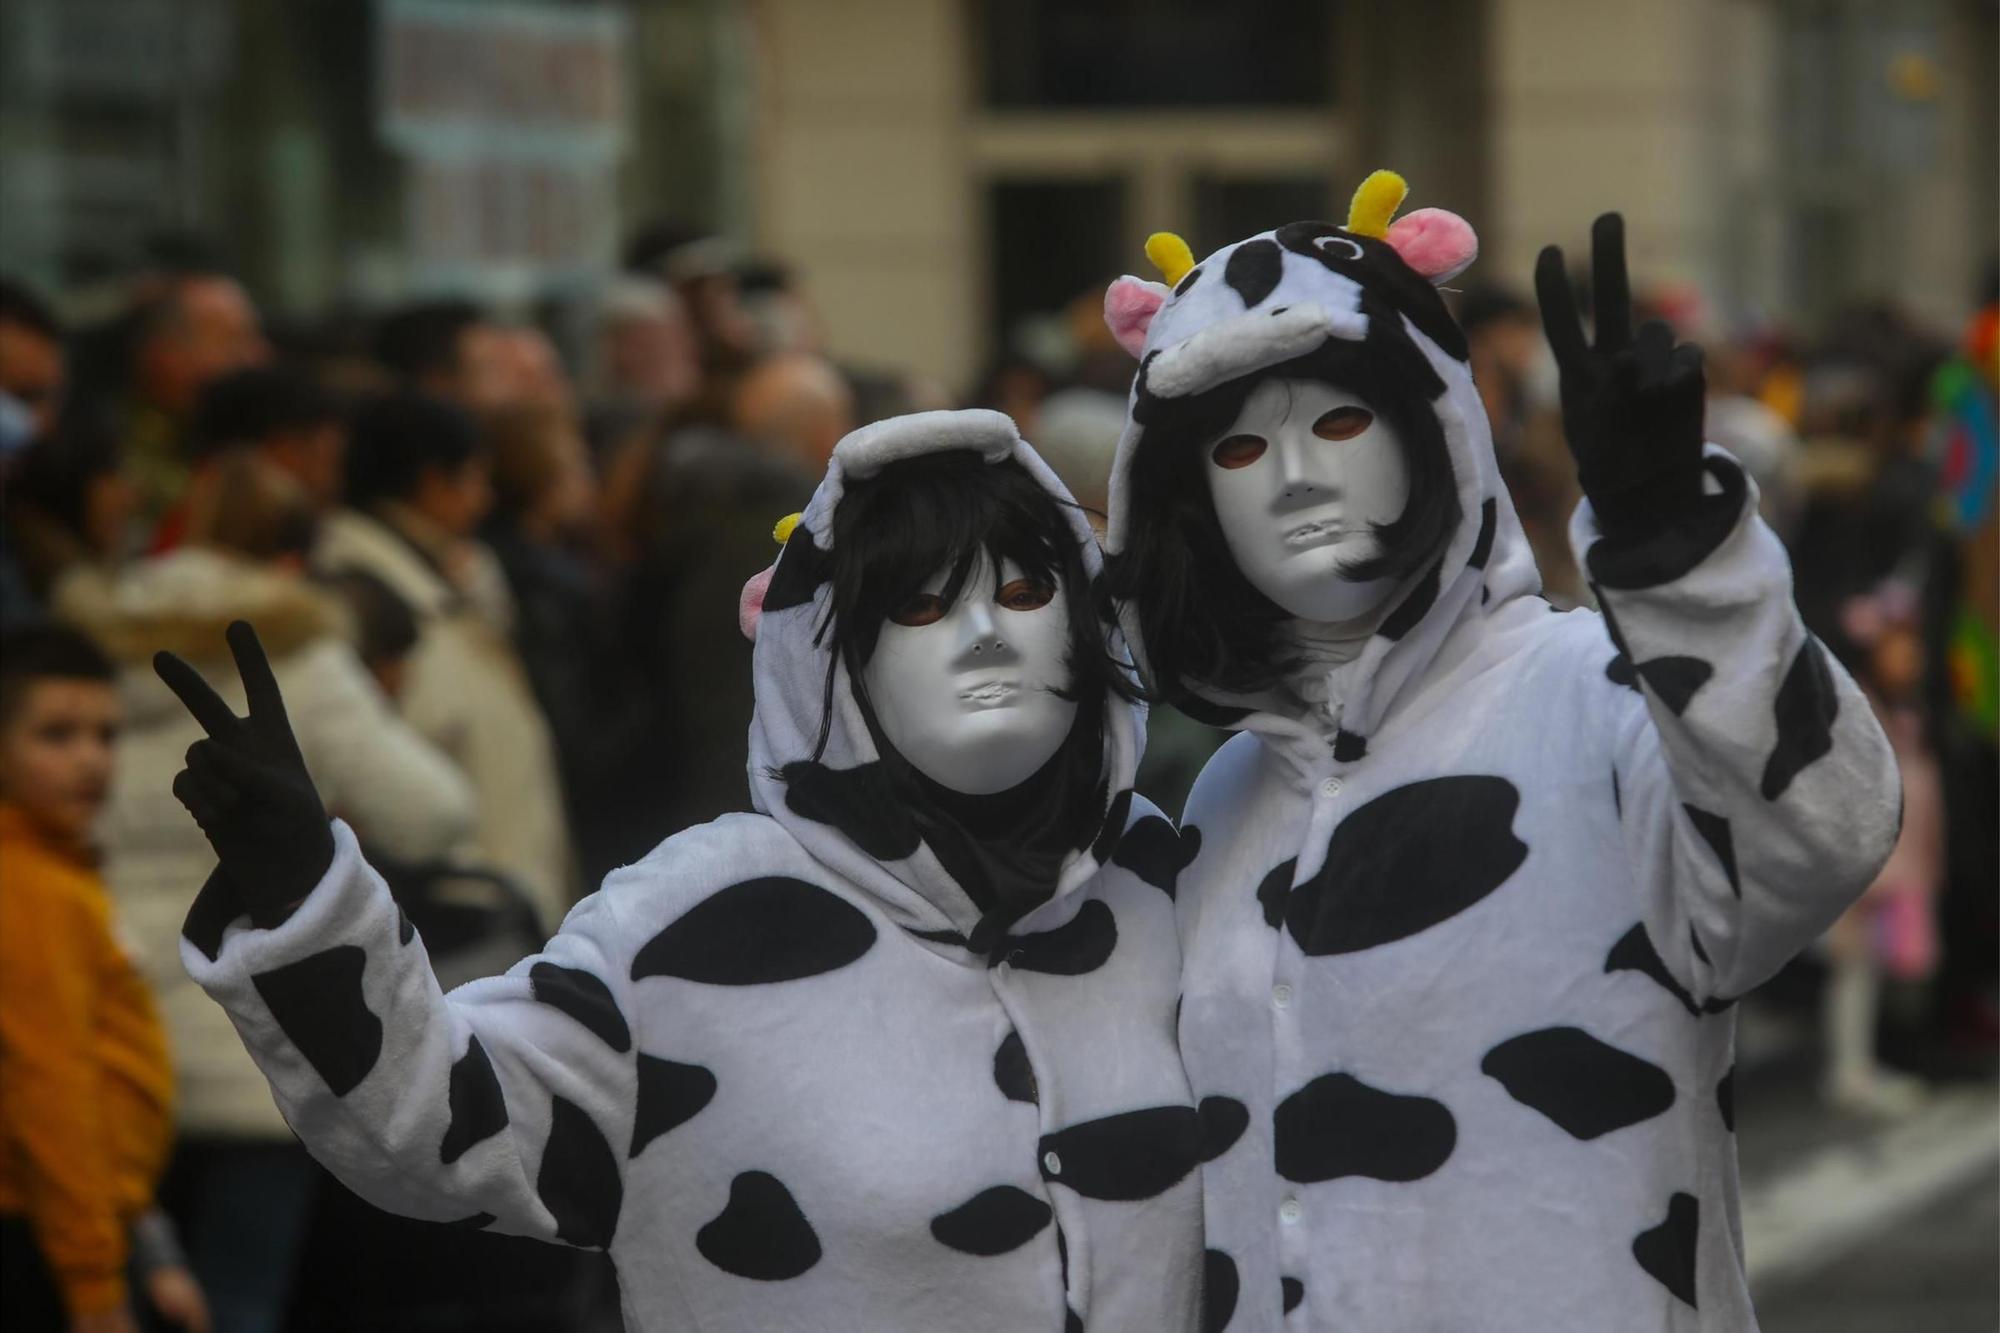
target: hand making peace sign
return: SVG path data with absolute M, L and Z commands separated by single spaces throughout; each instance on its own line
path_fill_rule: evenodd
M 227 638 L 248 699 L 248 718 L 238 718 L 194 668 L 176 655 L 162 651 L 154 657 L 155 670 L 208 734 L 187 750 L 186 765 L 173 782 L 174 794 L 191 813 L 217 854 L 222 873 L 256 924 L 272 924 L 314 887 L 331 863 L 334 849 L 328 817 L 306 769 L 269 663 L 253 628 L 239 620 L 228 627 Z
M 1544 247 L 1536 266 L 1536 288 L 1546 336 L 1559 366 L 1565 436 L 1577 461 L 1580 484 L 1606 534 L 1649 529 L 1696 508 L 1701 498 L 1705 389 L 1701 349 L 1693 344 L 1674 344 L 1672 331 L 1662 322 L 1650 321 L 1633 334 L 1622 216 L 1611 212 L 1598 217 L 1592 227 L 1592 278 L 1595 344 L 1587 343 L 1559 247 Z

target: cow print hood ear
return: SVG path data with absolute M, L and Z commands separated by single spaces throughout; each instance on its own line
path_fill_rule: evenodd
M 789 532 L 764 590 L 753 650 L 755 709 L 749 735 L 749 780 L 754 808 L 781 823 L 808 851 L 878 898 L 892 917 L 919 936 L 964 939 L 980 923 L 980 910 L 924 842 L 877 746 L 831 629 L 835 517 L 849 480 L 862 480 L 903 459 L 958 450 L 976 451 L 989 465 L 1013 461 L 1057 501 L 1066 516 L 1088 579 L 1102 577 L 1102 557 L 1085 513 L 1008 417 L 992 410 L 921 412 L 887 419 L 852 432 L 836 445 L 825 477 Z M 1062 896 L 1095 875 L 1117 838 L 1100 836 L 1105 822 L 1125 819 L 1118 797 L 1131 789 L 1143 744 L 1143 717 L 1136 705 L 1108 690 L 1103 703 L 1103 782 L 1091 798 L 1102 805 L 1086 839 L 1065 858 L 1055 894 Z M 1118 626 L 1106 624 L 1106 646 L 1116 661 L 1130 660 Z
M 1177 404 L 1227 384 L 1252 379 L 1337 340 L 1387 342 L 1422 356 L 1439 387 L 1431 402 L 1444 438 L 1459 502 L 1460 520 L 1440 551 L 1394 593 L 1397 603 L 1346 676 L 1337 758 L 1358 758 L 1406 686 L 1419 682 L 1453 624 L 1493 614 L 1514 599 L 1540 591 L 1539 574 L 1498 470 L 1484 408 L 1472 381 L 1464 336 L 1435 287 L 1470 263 L 1477 250 L 1470 226 L 1452 214 L 1426 208 L 1389 223 L 1406 187 L 1393 173 L 1377 172 L 1361 186 L 1346 226 L 1310 221 L 1292 222 L 1223 247 L 1201 260 L 1165 265 L 1172 292 L 1149 314 L 1111 476 L 1106 550 L 1114 561 L 1140 526 L 1176 521 L 1166 514 L 1133 513 L 1134 470 L 1164 465 L 1148 453 L 1148 435 L 1174 414 Z M 1221 725 L 1261 732 L 1280 749 L 1313 764 L 1323 760 L 1327 741 L 1316 721 L 1274 712 L 1269 700 L 1232 696 L 1191 683 L 1195 706 Z M 1131 605 L 1121 610 L 1127 635 L 1144 673 L 1147 652 Z M 1186 247 L 1156 236 L 1147 249 L 1156 258 Z M 1138 299 L 1129 290 L 1117 304 L 1123 313 Z M 1173 697 L 1178 683 L 1148 681 Z

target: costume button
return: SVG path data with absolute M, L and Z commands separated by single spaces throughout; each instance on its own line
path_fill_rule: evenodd
M 1061 1161 L 1059 1155 L 1053 1151 L 1045 1152 L 1043 1160 L 1043 1165 L 1047 1173 L 1052 1176 L 1058 1176 L 1061 1171 Z
M 1321 784 L 1321 791 L 1323 795 L 1330 798 L 1338 795 L 1342 788 L 1342 781 L 1337 777 L 1329 777 Z
M 1281 1010 L 1289 1007 L 1294 992 L 1289 984 L 1280 983 L 1273 987 L 1272 998 L 1274 1006 Z
M 1303 1208 L 1300 1202 L 1294 1197 L 1287 1197 L 1281 1204 L 1279 1210 L 1280 1219 L 1286 1224 L 1295 1224 L 1302 1218 Z

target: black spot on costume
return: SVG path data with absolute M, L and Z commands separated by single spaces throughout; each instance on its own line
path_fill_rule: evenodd
M 1354 811 L 1334 832 L 1322 870 L 1290 891 L 1284 911 L 1287 928 L 1308 956 L 1338 954 L 1380 946 L 1426 930 L 1468 909 L 1506 883 L 1525 858 L 1528 850 L 1511 829 L 1520 798 L 1512 783 L 1497 777 L 1438 778 L 1394 789 Z
M 1109 959 L 1118 941 L 1114 915 L 1100 901 L 1087 902 L 1070 922 L 1050 930 L 1008 937 L 1005 947 L 996 954 L 995 961 L 1006 961 L 1016 968 L 1070 977 L 1094 971 Z
M 1675 1095 L 1672 1079 L 1659 1066 L 1619 1049 L 1578 1028 L 1560 1027 L 1521 1035 L 1493 1048 L 1482 1061 L 1481 1069 L 1501 1083 L 1516 1101 L 1538 1111 L 1577 1139 L 1590 1140 L 1662 1114 L 1672 1105 Z
M 717 892 L 693 908 L 640 949 L 632 965 L 632 980 L 662 975 L 718 985 L 759 985 L 801 979 L 845 967 L 869 952 L 877 933 L 865 915 L 836 895 L 804 881 L 780 876 L 748 880 Z
M 1031 1104 L 1037 1103 L 1035 1076 L 1019 1033 L 1011 1030 L 995 1052 L 993 1063 L 994 1081 L 1005 1097 L 1011 1100 Z
M 618 1161 L 605 1137 L 585 1110 L 561 1096 L 552 1098 L 551 1125 L 536 1178 L 536 1191 L 555 1222 L 555 1237 L 568 1244 L 588 1248 L 608 1248 L 614 1236 L 623 1202 L 623 1182 Z
M 1168 1106 L 1128 1112 L 1078 1124 L 1042 1137 L 1045 1176 L 1091 1199 L 1130 1201 L 1155 1197 L 1185 1179 L 1202 1157 L 1202 1127 L 1195 1107 Z
M 548 962 L 538 962 L 530 970 L 532 990 L 536 999 L 568 1014 L 602 1039 L 612 1050 L 622 1052 L 630 1049 L 630 1034 L 607 985 L 599 978 L 581 969 L 567 968 Z
M 1239 1101 L 1225 1096 L 1211 1096 L 1202 1099 L 1197 1108 L 1201 1129 L 1203 1162 L 1212 1161 L 1226 1152 L 1241 1138 L 1249 1123 L 1249 1110 Z
M 695 1243 L 701 1255 L 727 1274 L 758 1281 L 781 1281 L 797 1278 L 812 1269 L 823 1255 L 820 1241 L 790 1192 L 777 1178 L 763 1171 L 740 1173 L 731 1183 L 727 1208 L 699 1230 Z
M 955 1209 L 932 1220 L 930 1230 L 940 1243 L 967 1254 L 986 1256 L 1002 1254 L 1026 1244 L 1048 1226 L 1053 1213 L 1046 1202 L 1014 1186 L 1001 1185 L 985 1190 Z
M 707 1106 L 714 1096 L 718 1084 L 712 1072 L 699 1065 L 677 1062 L 640 1052 L 637 1056 L 637 1098 L 631 1147 L 628 1156 L 636 1157 L 655 1139 L 690 1120 Z
M 498 1133 L 508 1125 L 508 1117 L 503 1093 L 486 1052 L 477 1037 L 469 1038 L 466 1052 L 451 1068 L 449 1088 L 450 1121 L 439 1151 L 440 1163 L 454 1163 L 472 1146 Z
M 1163 817 L 1150 817 L 1132 825 L 1118 845 L 1112 859 L 1113 863 L 1132 870 L 1142 879 L 1165 892 L 1170 898 L 1175 896 L 1179 873 L 1199 850 L 1199 830 L 1191 830 L 1186 834 L 1177 834 L 1171 823 Z
M 1218 1250 L 1210 1249 L 1205 1252 L 1203 1270 L 1203 1333 L 1221 1333 L 1234 1315 L 1239 1296 L 1240 1280 L 1234 1263 L 1228 1255 Z
M 287 1038 L 308 1061 L 334 1096 L 343 1096 L 359 1085 L 373 1069 L 382 1049 L 383 1028 L 380 1018 L 369 1009 L 361 989 L 366 955 L 361 948 L 343 944 L 252 977 L 255 989 Z
M 1779 799 L 1802 770 L 1832 750 L 1832 728 L 1839 714 L 1839 702 L 1821 645 L 1815 637 L 1806 637 L 1779 687 L 1774 706 L 1778 738 L 1764 769 L 1760 790 L 1767 801 Z
M 1260 304 L 1276 286 L 1282 270 L 1282 257 L 1277 244 L 1267 241 L 1247 243 L 1233 251 L 1225 267 L 1224 279 L 1241 297 L 1246 309 Z
M 783 773 L 786 807 L 804 818 L 833 827 L 872 857 L 894 861 L 912 855 L 921 843 L 915 825 L 903 811 L 883 764 L 875 761 L 840 771 L 816 761 L 803 761 L 785 766 Z
M 1451 1155 L 1457 1140 L 1456 1120 L 1444 1105 L 1426 1097 L 1401 1095 L 1369 1086 L 1349 1074 L 1325 1074 L 1279 1102 L 1274 1120 L 1276 1169 L 1284 1179 L 1305 1183 L 1357 1176 L 1386 1181 L 1416 1181 L 1438 1170 Z
M 1726 818 L 1684 803 L 1683 808 L 1696 831 L 1712 850 L 1726 877 L 1732 892 L 1737 897 L 1741 898 L 1741 887 L 1738 876 L 1732 831 Z
M 1658 1225 L 1638 1235 L 1632 1243 L 1632 1253 L 1644 1271 L 1660 1282 L 1674 1297 L 1692 1307 L 1696 1306 L 1697 1245 L 1699 1226 L 1699 1202 L 1692 1194 L 1675 1193 L 1669 1201 L 1666 1219 Z

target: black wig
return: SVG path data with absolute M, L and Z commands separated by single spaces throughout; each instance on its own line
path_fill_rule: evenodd
M 1374 319 L 1366 341 L 1331 338 L 1309 353 L 1185 398 L 1163 399 L 1141 392 L 1134 414 L 1145 432 L 1129 480 L 1129 531 L 1122 551 L 1109 562 L 1106 584 L 1111 595 L 1134 605 L 1155 688 L 1167 699 L 1186 706 L 1201 685 L 1237 694 L 1254 694 L 1280 683 L 1297 665 L 1284 631 L 1292 617 L 1255 588 L 1238 569 L 1220 527 L 1204 467 L 1209 447 L 1227 431 L 1258 384 L 1270 378 L 1320 381 L 1358 396 L 1395 430 L 1404 447 L 1410 494 L 1402 515 L 1376 529 L 1381 553 L 1341 575 L 1356 581 L 1403 578 L 1437 553 L 1462 517 L 1455 477 L 1435 402 L 1446 386 L 1399 327 L 1378 335 Z

